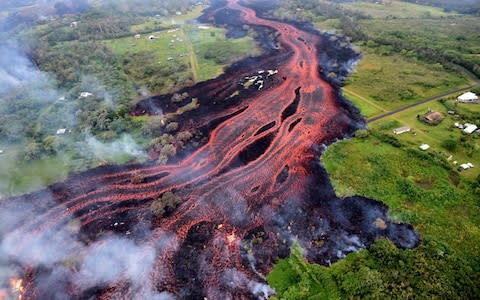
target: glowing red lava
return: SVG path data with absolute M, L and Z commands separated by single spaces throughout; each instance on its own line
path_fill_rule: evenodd
M 288 255 L 290 247 L 295 240 L 305 249 L 306 256 L 310 261 L 327 264 L 370 244 L 379 236 L 388 236 L 400 247 L 414 247 L 420 239 L 411 226 L 388 221 L 386 206 L 375 201 L 359 197 L 337 198 L 324 171 L 318 162 L 321 146 L 350 134 L 362 124 L 356 112 L 338 94 L 338 89 L 321 77 L 320 45 L 327 42 L 321 34 L 281 22 L 257 17 L 254 9 L 240 5 L 238 0 L 230 0 L 215 10 L 215 14 L 237 11 L 241 12 L 243 22 L 260 29 L 279 32 L 277 42 L 282 48 L 258 59 L 261 65 L 279 70 L 271 84 L 262 89 L 232 98 L 227 97 L 238 88 L 238 82 L 246 76 L 264 71 L 257 66 L 242 62 L 237 65 L 235 74 L 230 74 L 192 88 L 190 92 L 200 98 L 201 108 L 191 113 L 192 121 L 187 126 L 208 131 L 208 142 L 176 164 L 161 166 L 152 164 L 129 166 L 105 166 L 79 174 L 39 192 L 3 201 L 0 206 L 3 211 L 23 211 L 23 220 L 14 222 L 1 233 L 3 251 L 8 254 L 11 265 L 18 269 L 24 279 L 22 287 L 25 299 L 52 299 L 56 296 L 69 298 L 130 299 L 167 299 L 171 298 L 222 299 L 266 298 L 273 293 L 263 277 L 278 259 Z M 171 190 L 182 199 L 182 204 L 162 217 L 154 217 L 150 210 L 151 201 Z M 137 112 L 151 112 L 154 99 L 141 103 Z M 146 179 L 140 183 L 132 183 L 131 177 L 140 172 Z

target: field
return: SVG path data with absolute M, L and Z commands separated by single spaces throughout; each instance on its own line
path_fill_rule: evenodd
M 16 163 L 17 148 L 12 147 L 3 148 L 6 154 L 0 155 L 0 176 L 2 179 L 0 182 L 0 199 L 4 196 L 8 196 L 30 192 L 41 188 L 47 185 L 64 179 L 68 175 L 71 164 L 70 156 L 64 155 L 59 155 L 53 158 L 49 158 L 37 160 L 30 162 L 26 162 Z
M 469 135 L 462 132 L 462 130 L 455 128 L 454 123 L 459 122 L 463 124 L 468 120 L 463 120 L 457 116 L 451 116 L 447 114 L 447 108 L 439 102 L 435 101 L 424 104 L 370 124 L 370 128 L 386 133 L 391 134 L 393 129 L 402 126 L 407 126 L 413 129 L 412 133 L 407 133 L 396 136 L 399 140 L 412 148 L 418 148 L 421 144 L 426 143 L 432 147 L 426 151 L 431 151 L 439 153 L 445 158 L 452 156 L 451 161 L 452 167 L 455 167 L 454 160 L 459 164 L 470 162 L 477 167 L 462 172 L 462 175 L 471 179 L 475 179 L 480 173 L 480 137 L 475 134 Z M 416 116 L 425 114 L 429 110 L 441 112 L 446 118 L 439 124 L 435 126 L 429 125 L 422 121 L 417 120 Z M 441 146 L 447 140 L 455 141 L 456 146 L 450 151 Z M 479 105 L 472 104 L 470 107 L 480 110 Z M 460 108 L 469 104 L 458 104 Z
M 453 14 L 446 13 L 440 8 L 426 6 L 409 3 L 394 0 L 392 1 L 384 1 L 387 3 L 380 3 L 380 1 L 374 3 L 370 2 L 357 1 L 348 3 L 342 3 L 342 6 L 349 9 L 361 12 L 374 18 L 412 18 L 437 17 L 435 18 L 450 16 Z
M 128 57 L 137 54 L 148 53 L 152 56 L 150 62 L 146 62 L 161 68 L 163 66 L 174 69 L 180 65 L 188 65 L 187 69 L 176 72 L 176 76 L 182 74 L 185 76 L 191 76 L 194 82 L 204 81 L 215 77 L 222 73 L 224 67 L 231 62 L 238 60 L 247 55 L 254 55 L 258 52 L 252 38 L 248 37 L 232 40 L 226 38 L 224 29 L 206 26 L 199 28 L 199 26 L 186 25 L 179 28 L 161 31 L 152 32 L 144 35 L 140 38 L 129 37 L 107 40 L 107 44 L 118 57 Z M 206 58 L 205 54 L 208 49 L 213 49 L 217 44 L 222 44 L 224 47 L 229 49 L 225 63 L 218 63 L 212 58 Z M 154 40 L 147 39 L 151 35 L 155 36 Z M 143 71 L 141 66 L 139 72 Z M 148 68 L 148 66 L 143 66 L 143 68 Z M 169 86 L 168 82 L 165 86 Z
M 389 111 L 394 109 L 419 100 L 453 90 L 467 85 L 471 83 L 470 79 L 455 73 L 447 71 L 439 64 L 429 64 L 403 56 L 399 54 L 379 55 L 372 48 L 362 47 L 363 53 L 363 57 L 356 70 L 348 80 L 344 89 L 346 95 L 351 97 L 351 100 L 361 108 L 363 114 L 367 117 L 371 117 L 385 111 Z

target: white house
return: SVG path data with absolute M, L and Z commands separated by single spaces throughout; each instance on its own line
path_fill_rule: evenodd
M 393 130 L 393 133 L 397 135 L 408 132 L 412 131 L 410 127 L 399 127 L 401 128 L 397 128 Z
M 476 131 L 478 127 L 476 125 L 472 124 L 465 124 L 466 126 L 464 130 L 463 131 L 468 134 L 471 134 Z
M 478 103 L 478 97 L 475 93 L 469 92 L 467 92 L 458 97 L 457 100 L 458 102 L 467 103 Z

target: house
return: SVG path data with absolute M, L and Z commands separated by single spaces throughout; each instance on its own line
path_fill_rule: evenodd
M 477 130 L 478 127 L 476 125 L 472 124 L 465 124 L 465 129 L 463 131 L 468 134 L 470 134 Z
M 70 23 L 70 28 L 76 29 L 78 26 L 78 22 L 75 21 Z
M 449 110 L 448 113 L 450 115 L 455 115 L 456 112 L 452 110 Z
M 56 132 L 56 135 L 65 135 L 67 130 L 66 128 L 60 128 L 62 129 L 58 129 Z
M 465 170 L 473 168 L 475 166 L 471 163 L 464 163 L 466 164 L 461 164 L 460 167 L 461 169 Z
M 421 144 L 419 148 L 424 151 L 428 150 L 430 147 L 428 144 Z
M 439 112 L 429 112 L 431 113 L 427 113 L 424 117 L 424 121 L 429 124 L 437 124 L 443 120 L 443 114 Z
M 478 103 L 478 97 L 475 93 L 469 92 L 463 94 L 457 98 L 457 101 L 463 103 Z
M 139 34 L 137 34 L 133 37 L 136 39 L 140 39 L 141 37 L 141 35 Z
M 208 26 L 203 25 L 199 25 L 198 28 L 199 29 L 203 30 L 207 30 L 211 28 Z
M 87 98 L 93 96 L 93 94 L 89 92 L 83 92 L 80 94 L 80 98 Z
M 393 133 L 397 135 L 401 134 L 412 131 L 410 127 L 399 127 L 401 128 L 397 128 L 393 130 Z

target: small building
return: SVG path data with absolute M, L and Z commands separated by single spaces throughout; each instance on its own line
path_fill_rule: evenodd
M 401 128 L 397 128 L 393 130 L 393 133 L 397 135 L 401 134 L 412 131 L 410 127 L 399 127 Z
M 76 29 L 78 26 L 78 22 L 76 21 L 70 23 L 70 28 Z
M 468 134 L 471 134 L 477 130 L 479 128 L 474 124 L 465 124 L 465 129 L 463 131 Z
M 455 111 L 451 110 L 449 110 L 448 113 L 450 115 L 454 115 L 457 113 Z
M 59 129 L 56 131 L 56 135 L 65 135 L 67 131 L 67 129 L 65 128 L 60 128 L 62 129 Z
M 147 38 L 150 40 L 154 40 L 158 38 L 157 37 L 153 35 L 151 35 Z
M 136 39 L 140 39 L 141 37 L 141 35 L 139 34 L 137 34 L 133 37 Z
M 198 29 L 205 30 L 206 30 L 210 29 L 210 27 L 205 25 L 200 25 L 199 24 Z
M 460 167 L 461 169 L 466 170 L 473 168 L 474 168 L 474 165 L 471 163 L 464 163 L 466 164 L 461 164 Z
M 457 101 L 463 103 L 478 103 L 478 97 L 475 93 L 469 92 L 463 94 L 457 98 Z
M 80 94 L 80 98 L 87 98 L 93 96 L 93 94 L 89 92 L 83 92 Z
M 424 151 L 428 150 L 430 147 L 428 144 L 421 144 L 419 148 Z
M 438 112 L 429 112 L 431 113 L 427 113 L 424 117 L 424 121 L 429 124 L 436 124 L 440 123 L 443 119 L 444 118 L 442 113 Z

